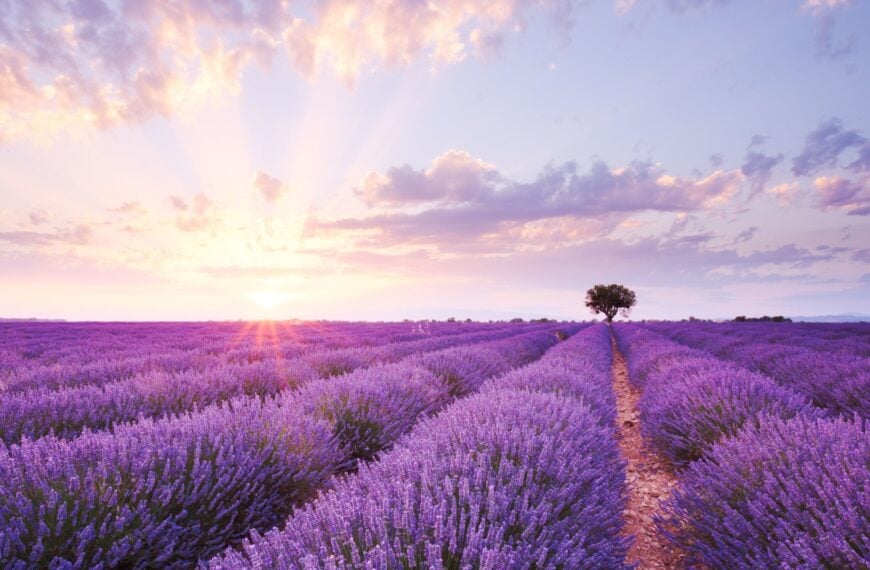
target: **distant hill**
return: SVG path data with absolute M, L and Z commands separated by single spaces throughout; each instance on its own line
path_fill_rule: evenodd
M 791 317 L 793 321 L 800 322 L 870 322 L 870 315 L 859 313 L 842 313 L 844 314 L 832 315 L 808 316 L 799 316 Z

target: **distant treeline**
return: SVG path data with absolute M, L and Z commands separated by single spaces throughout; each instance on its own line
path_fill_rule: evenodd
M 753 317 L 739 316 L 735 317 L 734 322 L 792 322 L 792 319 L 780 315 L 774 316 L 769 316 L 765 315 L 761 317 Z

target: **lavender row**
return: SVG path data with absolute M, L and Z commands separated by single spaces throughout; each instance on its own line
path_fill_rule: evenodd
M 510 389 L 538 392 L 549 392 L 581 401 L 600 417 L 601 425 L 612 426 L 616 418 L 616 401 L 612 386 L 612 347 L 609 328 L 601 324 L 584 329 L 569 340 L 549 350 L 543 358 L 533 363 L 487 381 L 482 387 L 482 391 Z
M 662 524 L 672 538 L 697 560 L 712 568 L 866 568 L 870 555 L 870 468 L 870 434 L 865 420 L 814 419 L 801 416 L 788 421 L 773 417 L 764 418 L 758 427 L 753 427 L 714 447 L 707 459 L 693 463 L 682 473 L 680 483 L 667 507 Z
M 489 369 L 479 361 L 512 355 L 519 360 L 537 355 L 557 339 L 548 331 L 523 335 L 492 344 L 483 358 L 474 359 L 473 348 L 451 349 L 453 360 L 441 353 L 432 372 L 422 366 L 399 364 L 360 372 L 354 383 L 347 375 L 334 385 L 327 382 L 271 400 L 244 397 L 175 418 L 118 426 L 113 433 L 86 433 L 71 442 L 49 437 L 0 449 L 0 566 L 13 568 L 46 567 L 191 567 L 198 559 L 209 557 L 253 530 L 266 530 L 285 518 L 295 505 L 311 497 L 335 473 L 348 467 L 360 451 L 373 454 L 375 446 L 385 447 L 420 416 L 443 406 L 455 385 L 480 385 Z M 495 373 L 505 365 L 491 364 Z M 431 380 L 441 373 L 444 383 Z
M 53 433 L 58 437 L 66 439 L 78 436 L 84 429 L 101 430 L 122 422 L 179 413 L 242 395 L 257 396 L 272 396 L 283 390 L 302 385 L 319 377 L 339 373 L 344 373 L 380 362 L 392 362 L 412 355 L 462 344 L 497 340 L 529 330 L 543 330 L 538 326 L 445 336 L 368 348 L 317 351 L 293 360 L 266 360 L 244 365 L 235 364 L 216 366 L 203 371 L 166 374 L 152 373 L 101 386 L 88 385 L 60 390 L 44 389 L 6 395 L 0 403 L 0 440 L 8 444 L 16 443 L 24 437 L 35 439 Z M 584 325 L 568 325 L 565 330 L 572 331 Z
M 769 378 L 716 358 L 705 352 L 688 348 L 637 325 L 619 324 L 613 327 L 617 341 L 627 360 L 631 382 L 642 390 L 638 404 L 643 435 L 652 442 L 659 452 L 676 466 L 684 466 L 706 455 L 715 444 L 724 438 L 734 436 L 747 425 L 757 425 L 761 417 L 771 415 L 786 419 L 802 414 L 813 417 L 821 415 L 807 399 L 777 384 Z
M 859 567 L 870 556 L 870 542 L 866 522 L 870 513 L 870 499 L 867 494 L 869 449 L 865 423 L 819 418 L 820 412 L 800 396 L 777 385 L 768 378 L 665 339 L 634 325 L 614 326 L 620 346 L 626 352 L 635 383 L 644 389 L 639 403 L 644 434 L 676 465 L 682 466 L 679 485 L 658 522 L 661 529 L 690 555 L 689 565 L 698 563 L 715 568 L 808 567 L 819 568 Z
M 340 481 L 335 488 L 292 516 L 283 529 L 275 529 L 264 535 L 256 533 L 238 550 L 229 550 L 210 562 L 210 568 L 336 569 L 341 568 L 624 568 L 628 540 L 620 535 L 625 499 L 624 463 L 620 460 L 612 426 L 603 424 L 602 415 L 613 414 L 612 386 L 609 382 L 609 340 L 602 324 L 586 330 L 548 352 L 540 361 L 486 382 L 481 393 L 457 402 L 433 419 L 425 420 L 377 463 L 363 465 L 357 473 Z M 606 384 L 611 397 L 599 396 L 600 409 L 593 409 L 585 402 Z M 589 374 L 589 386 L 584 385 L 583 374 Z
M 50 358 L 50 364 L 31 366 L 23 365 L 20 358 L 5 363 L 6 373 L 2 373 L 4 365 L 0 362 L 0 388 L 9 392 L 19 392 L 35 388 L 52 389 L 89 384 L 99 385 L 151 372 L 167 373 L 204 370 L 225 364 L 247 364 L 267 360 L 291 359 L 315 351 L 320 352 L 340 348 L 356 350 L 387 344 L 406 343 L 475 332 L 483 333 L 517 329 L 524 325 L 496 325 L 464 324 L 459 328 L 452 324 L 424 328 L 410 324 L 358 324 L 339 326 L 334 324 L 323 327 L 329 333 L 309 325 L 284 325 L 273 323 L 248 323 L 233 336 L 222 330 L 216 342 L 207 330 L 192 329 L 197 333 L 193 340 L 179 335 L 179 331 L 188 331 L 194 324 L 161 325 L 141 338 L 137 338 L 123 353 L 104 350 L 100 343 L 88 345 L 89 335 L 85 331 L 79 347 L 87 350 L 86 354 L 66 354 L 64 358 Z M 121 328 L 121 338 L 129 338 L 129 332 L 121 325 L 114 325 Z M 335 331 L 342 331 L 337 335 L 341 341 L 325 342 L 331 336 L 336 336 Z M 177 341 L 177 346 L 166 347 L 167 338 Z M 51 341 L 51 331 L 44 334 Z M 137 330 L 137 325 L 125 325 Z M 70 342 L 62 337 L 61 342 Z M 46 338 L 38 337 L 44 343 Z
M 408 325 L 395 323 L 367 326 L 354 323 L 305 323 L 299 324 L 234 322 L 230 323 L 0 323 L 0 374 L 33 370 L 41 368 L 49 369 L 58 364 L 86 366 L 91 363 L 120 361 L 177 352 L 200 354 L 206 356 L 239 353 L 255 353 L 262 350 L 268 341 L 269 350 L 289 348 L 302 349 L 309 346 L 338 348 L 357 345 L 372 332 L 385 336 L 395 336 L 398 342 L 406 333 L 425 334 L 421 331 L 415 331 Z
M 453 400 L 478 391 L 486 380 L 538 359 L 558 341 L 559 337 L 549 332 L 530 332 L 511 338 L 416 355 L 397 364 L 366 369 L 335 378 L 316 381 L 298 390 L 282 394 L 279 399 L 284 405 L 327 421 L 346 453 L 345 470 L 353 469 L 359 461 L 366 461 L 388 448 L 419 419 L 437 411 Z
M 805 323 L 747 322 L 741 323 L 729 322 L 719 323 L 695 321 L 691 322 L 652 322 L 646 324 L 661 333 L 668 335 L 686 333 L 692 336 L 706 336 L 706 341 L 720 347 L 735 343 L 760 343 L 796 346 L 828 353 L 838 352 L 858 356 L 870 356 L 870 326 L 866 323 Z
M 717 356 L 734 362 L 750 370 L 768 375 L 782 385 L 808 397 L 815 405 L 849 417 L 856 413 L 865 418 L 870 418 L 870 358 L 843 351 L 825 352 L 801 346 L 787 335 L 780 335 L 781 341 L 772 342 L 773 338 L 754 340 L 735 333 L 737 325 L 725 325 L 715 333 L 702 330 L 695 330 L 690 326 L 655 326 L 654 330 L 659 331 L 686 345 L 709 351 Z

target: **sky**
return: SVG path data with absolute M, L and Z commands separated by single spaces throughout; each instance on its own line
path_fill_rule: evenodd
M 722 318 L 745 315 L 870 313 L 870 2 L 858 0 L 442 0 L 287 0 L 0 0 L 0 316 L 90 320 L 329 319 L 354 320 L 539 317 L 591 319 L 584 292 L 595 283 L 621 283 L 637 292 L 636 319 Z

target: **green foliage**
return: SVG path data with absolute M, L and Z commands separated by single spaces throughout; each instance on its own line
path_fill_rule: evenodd
M 594 314 L 603 313 L 609 323 L 620 311 L 623 316 L 627 316 L 630 308 L 634 306 L 636 302 L 636 296 L 634 292 L 622 285 L 616 284 L 605 285 L 601 284 L 597 284 L 587 291 L 585 305 L 591 309 Z

